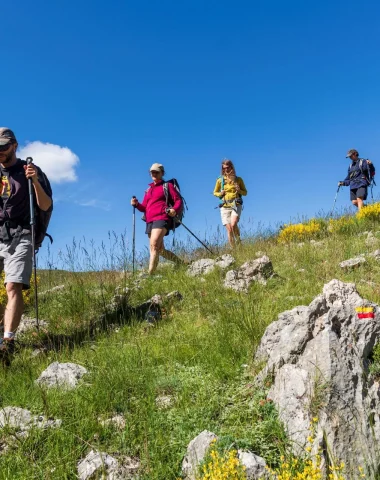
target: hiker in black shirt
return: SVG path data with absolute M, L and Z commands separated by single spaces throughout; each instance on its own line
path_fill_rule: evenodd
M 19 325 L 24 307 L 22 290 L 30 288 L 30 281 L 32 270 L 33 253 L 30 226 L 30 207 L 29 202 L 28 179 L 31 178 L 33 184 L 36 202 L 40 210 L 47 211 L 52 208 L 52 198 L 47 194 L 46 177 L 40 169 L 32 164 L 27 165 L 15 156 L 18 145 L 15 135 L 10 129 L 4 127 L 0 129 L 0 168 L 1 174 L 0 197 L 0 272 L 5 271 L 5 282 L 8 301 L 4 313 L 4 333 L 0 337 L 0 355 L 7 355 L 13 353 L 15 332 Z

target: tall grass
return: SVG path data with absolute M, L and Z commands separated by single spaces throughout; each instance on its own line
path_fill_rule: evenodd
M 86 239 L 76 240 L 56 259 L 50 259 L 50 268 L 40 272 L 40 292 L 61 284 L 63 289 L 41 297 L 40 316 L 48 322 L 48 332 L 63 335 L 85 328 L 93 318 L 102 314 L 118 287 L 131 287 L 130 304 L 137 305 L 154 295 L 179 290 L 184 298 L 181 303 L 166 305 L 162 321 L 153 329 L 135 318 L 121 318 L 123 325 L 89 336 L 82 336 L 70 344 L 50 349 L 37 356 L 31 355 L 36 343 L 35 335 L 23 340 L 23 346 L 9 369 L 0 369 L 0 402 L 2 407 L 12 405 L 30 409 L 34 413 L 62 419 L 62 427 L 54 430 L 34 431 L 26 438 L 20 438 L 0 459 L 0 479 L 76 479 L 76 464 L 92 448 L 112 454 L 118 453 L 140 458 L 142 480 L 170 480 L 180 477 L 182 459 L 189 441 L 206 428 L 223 437 L 230 437 L 263 457 L 275 469 L 281 462 L 280 457 L 289 450 L 289 444 L 274 407 L 265 400 L 266 392 L 253 387 L 255 367 L 253 360 L 255 350 L 266 327 L 281 312 L 300 304 L 308 304 L 332 278 L 356 282 L 361 295 L 380 303 L 380 263 L 369 256 L 366 264 L 356 270 L 343 273 L 338 263 L 357 254 L 370 252 L 376 248 L 367 245 L 359 234 L 363 229 L 376 231 L 378 223 L 373 221 L 356 225 L 350 232 L 326 233 L 321 245 L 291 243 L 283 245 L 278 242 L 275 231 L 263 229 L 250 238 L 247 234 L 241 246 L 233 252 L 238 266 L 262 252 L 269 256 L 278 275 L 266 285 L 253 285 L 247 295 L 224 289 L 223 283 L 225 272 L 216 269 L 205 277 L 206 281 L 187 276 L 183 268 L 175 270 L 162 264 L 156 276 L 141 280 L 137 285 L 130 271 L 130 248 L 125 237 L 110 233 L 106 242 L 98 246 Z M 79 363 L 90 371 L 80 387 L 73 391 L 43 390 L 33 382 L 52 361 Z M 111 425 L 103 427 L 99 421 L 116 413 L 124 414 L 127 426 L 121 431 Z M 179 243 L 176 250 L 189 258 L 198 258 L 202 253 L 190 238 L 189 244 Z M 165 408 L 160 407 L 157 398 L 168 395 L 172 402 Z M 226 251 L 218 236 L 218 242 L 208 239 L 219 253 Z M 143 267 L 146 257 L 140 254 L 139 261 Z

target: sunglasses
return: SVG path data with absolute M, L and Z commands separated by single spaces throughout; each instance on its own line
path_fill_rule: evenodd
M 0 145 L 0 152 L 4 152 L 8 150 L 11 146 L 13 144 L 9 143 L 5 145 Z
M 159 171 L 151 170 L 150 173 L 153 174 L 158 174 L 161 172 Z
M 232 168 L 232 166 L 223 166 L 222 169 L 225 170 Z

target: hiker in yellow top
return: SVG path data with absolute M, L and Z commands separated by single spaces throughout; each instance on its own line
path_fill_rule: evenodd
M 243 179 L 237 176 L 233 162 L 225 158 L 222 162 L 221 176 L 217 180 L 214 190 L 214 195 L 220 198 L 220 207 L 222 223 L 227 228 L 228 240 L 232 248 L 236 243 L 240 243 L 240 232 L 238 224 L 241 214 L 243 201 L 241 197 L 247 195 L 247 191 Z

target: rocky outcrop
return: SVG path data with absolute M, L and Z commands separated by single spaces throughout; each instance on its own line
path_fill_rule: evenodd
M 321 448 L 326 461 L 331 456 L 345 462 L 348 471 L 357 471 L 357 465 L 371 465 L 377 470 L 379 461 L 378 448 L 380 440 L 380 394 L 379 385 L 369 374 L 370 357 L 374 346 L 380 339 L 380 313 L 378 305 L 360 297 L 354 284 L 333 280 L 324 286 L 323 293 L 314 299 L 309 306 L 300 306 L 279 315 L 278 320 L 268 326 L 256 354 L 256 360 L 267 364 L 256 381 L 260 382 L 269 375 L 275 379 L 267 397 L 274 401 L 292 440 L 295 453 L 299 453 L 304 447 L 310 434 L 310 425 L 313 417 L 317 419 L 312 447 L 314 452 Z
M 248 292 L 248 288 L 254 281 L 265 285 L 267 280 L 273 276 L 274 276 L 273 266 L 268 256 L 265 255 L 257 259 L 246 262 L 238 269 L 228 271 L 225 278 L 224 285 L 226 288 L 230 288 L 239 292 Z
M 194 277 L 204 275 L 213 271 L 217 267 L 223 269 L 227 268 L 232 265 L 235 261 L 234 257 L 229 254 L 225 254 L 215 259 L 201 259 L 194 262 L 188 267 L 187 273 L 189 276 Z

